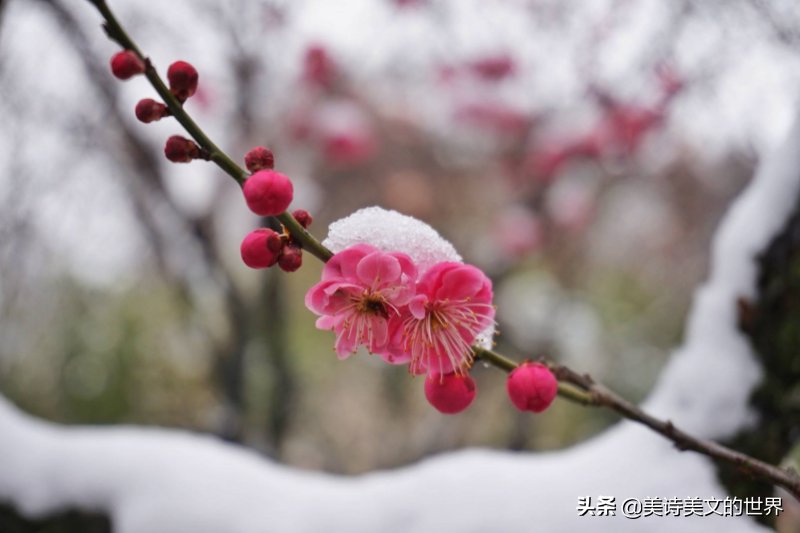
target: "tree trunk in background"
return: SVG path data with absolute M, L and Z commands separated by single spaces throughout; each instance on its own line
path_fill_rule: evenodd
M 72 511 L 60 514 L 47 519 L 37 520 L 31 520 L 21 517 L 14 509 L 0 504 L 0 533 L 112 533 L 110 520 L 105 516 Z
M 751 405 L 759 414 L 757 426 L 743 432 L 725 444 L 769 463 L 780 464 L 788 454 L 793 444 L 800 436 L 800 198 L 793 215 L 758 258 L 757 296 L 754 302 L 739 300 L 740 328 L 750 340 L 764 370 L 764 379 L 751 398 Z M 731 492 L 739 498 L 773 496 L 774 488 L 768 483 L 754 480 L 743 473 L 728 466 L 720 466 L 720 477 Z M 763 521 L 771 522 L 773 517 L 761 517 Z

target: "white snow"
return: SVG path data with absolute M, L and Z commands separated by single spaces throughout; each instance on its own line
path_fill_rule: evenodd
M 323 244 L 335 253 L 359 243 L 368 243 L 384 251 L 398 251 L 408 254 L 417 265 L 421 273 L 437 263 L 444 261 L 462 262 L 462 258 L 451 244 L 440 236 L 432 227 L 412 217 L 378 207 L 362 208 L 351 215 L 331 224 L 329 228 L 328 235 Z
M 205 533 L 287 531 L 405 532 L 409 531 L 521 531 L 571 532 L 590 528 L 594 531 L 706 532 L 724 527 L 728 533 L 766 531 L 748 518 L 671 518 L 577 517 L 578 496 L 616 496 L 619 502 L 630 497 L 724 498 L 711 461 L 697 454 L 677 452 L 665 439 L 633 423 L 622 422 L 599 437 L 565 451 L 530 454 L 470 450 L 429 459 L 407 468 L 349 478 L 299 471 L 271 463 L 242 448 L 175 430 L 132 428 L 68 428 L 33 420 L 0 398 L 0 496 L 28 514 L 38 516 L 57 509 L 75 507 L 104 511 L 111 515 L 118 533 Z M 753 295 L 756 270 L 753 259 L 785 221 L 800 191 L 800 120 L 779 152 L 760 169 L 756 178 L 726 216 L 714 244 L 712 274 L 695 299 L 684 346 L 676 352 L 645 407 L 704 438 L 720 438 L 746 426 L 749 418 L 746 402 L 760 372 L 747 343 L 736 330 L 735 298 Z M 368 236 L 384 247 L 399 247 L 420 261 L 458 257 L 451 246 L 426 225 L 398 214 L 371 208 L 333 225 L 327 244 L 337 250 Z

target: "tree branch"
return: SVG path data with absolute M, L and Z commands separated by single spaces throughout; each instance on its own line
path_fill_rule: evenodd
M 736 467 L 751 477 L 768 480 L 773 484 L 784 488 L 800 501 L 800 477 L 794 469 L 777 467 L 714 442 L 700 439 L 686 433 L 678 428 L 670 421 L 657 419 L 592 379 L 588 374 L 580 374 L 563 365 L 558 364 L 545 360 L 541 361 L 551 369 L 559 382 L 558 394 L 566 399 L 585 406 L 605 407 L 627 419 L 644 425 L 672 441 L 680 451 L 691 450 Z M 492 351 L 475 347 L 476 359 L 480 359 L 508 372 L 512 371 L 517 365 L 503 356 Z
M 559 396 L 585 406 L 600 406 L 613 410 L 625 418 L 643 424 L 672 441 L 681 450 L 691 450 L 732 465 L 754 477 L 767 480 L 776 485 L 784 488 L 800 501 L 800 478 L 794 469 L 783 469 L 730 449 L 719 444 L 694 437 L 677 428 L 669 421 L 662 421 L 646 413 L 636 406 L 594 381 L 590 376 L 577 373 L 562 365 L 543 361 L 553 372 L 559 381 Z M 136 53 L 147 65 L 145 75 L 164 100 L 172 114 L 198 143 L 211 153 L 211 159 L 242 186 L 248 175 L 210 140 L 185 111 L 163 82 L 152 65 L 121 27 L 104 0 L 88 0 L 96 6 L 106 21 L 104 28 L 109 36 L 123 47 Z M 303 228 L 287 211 L 276 217 L 292 235 L 310 252 L 325 263 L 333 254 Z M 476 346 L 473 350 L 476 357 L 506 372 L 510 372 L 517 367 L 516 363 L 497 353 Z
M 249 174 L 235 163 L 232 159 L 219 148 L 212 141 L 183 108 L 182 104 L 172 94 L 150 61 L 142 52 L 121 26 L 109 8 L 104 0 L 89 0 L 98 10 L 105 20 L 104 28 L 109 38 L 115 41 L 127 50 L 134 52 L 146 65 L 145 75 L 153 87 L 161 97 L 173 116 L 195 140 L 201 147 L 209 152 L 211 160 L 234 179 L 242 187 Z M 326 248 L 305 230 L 290 213 L 284 212 L 276 217 L 298 242 L 310 253 L 325 262 L 333 256 L 332 252 Z

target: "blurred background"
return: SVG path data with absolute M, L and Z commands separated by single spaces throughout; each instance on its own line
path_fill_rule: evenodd
M 162 74 L 173 60 L 191 61 L 200 72 L 200 90 L 185 106 L 210 136 L 237 161 L 254 145 L 271 147 L 278 168 L 295 182 L 295 207 L 313 214 L 312 233 L 322 240 L 329 222 L 375 204 L 421 218 L 451 240 L 466 260 L 485 270 L 495 282 L 500 351 L 519 360 L 545 354 L 589 373 L 634 401 L 646 397 L 671 349 L 679 342 L 692 291 L 707 273 L 708 247 L 716 224 L 757 163 L 787 130 L 800 92 L 800 7 L 792 0 L 506 0 L 493 2 L 442 0 L 174 0 L 170 2 L 110 0 L 110 6 Z M 504 374 L 475 365 L 478 399 L 464 414 L 445 418 L 424 401 L 422 381 L 363 352 L 341 363 L 333 353 L 331 332 L 317 331 L 302 296 L 319 278 L 322 266 L 308 254 L 298 273 L 249 270 L 239 258 L 239 243 L 248 232 L 267 223 L 248 212 L 237 185 L 211 163 L 171 164 L 161 155 L 167 136 L 184 133 L 172 119 L 145 126 L 132 113 L 138 99 L 157 95 L 141 76 L 123 84 L 111 76 L 107 61 L 118 48 L 103 35 L 98 14 L 88 2 L 69 0 L 0 0 L 0 391 L 34 414 L 67 423 L 160 425 L 214 433 L 298 467 L 349 474 L 398 466 L 441 451 L 469 446 L 533 450 L 557 449 L 585 439 L 614 422 L 613 416 L 558 402 L 543 415 L 518 414 L 506 399 Z

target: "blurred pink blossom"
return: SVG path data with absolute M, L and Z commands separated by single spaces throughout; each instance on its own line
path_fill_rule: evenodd
M 503 134 L 519 135 L 528 130 L 533 121 L 533 117 L 527 113 L 500 103 L 492 102 L 478 102 L 464 105 L 456 110 L 456 120 L 469 125 Z
M 516 63 L 508 54 L 500 54 L 499 55 L 489 56 L 476 60 L 469 64 L 470 70 L 481 79 L 488 81 L 497 81 L 513 75 L 516 70 Z
M 542 245 L 544 237 L 542 225 L 537 216 L 529 209 L 520 205 L 505 207 L 495 221 L 494 227 L 500 247 L 509 256 L 521 256 L 536 250 Z

